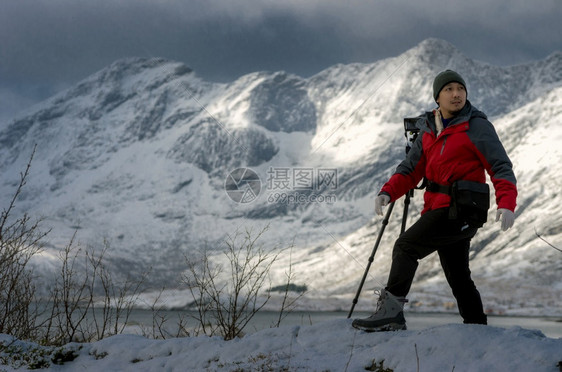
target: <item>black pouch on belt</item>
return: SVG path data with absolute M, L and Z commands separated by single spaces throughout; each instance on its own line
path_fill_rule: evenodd
M 489 185 L 486 183 L 482 183 L 464 180 L 460 180 L 453 183 L 451 190 L 451 203 L 449 211 L 449 219 L 461 219 L 467 222 L 469 226 L 479 228 L 487 221 L 488 210 L 490 205 L 490 198 Z

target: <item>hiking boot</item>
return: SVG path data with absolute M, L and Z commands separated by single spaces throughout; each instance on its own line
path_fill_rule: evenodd
M 406 330 L 406 323 L 403 312 L 404 304 L 408 301 L 403 297 L 398 297 L 393 295 L 384 289 L 381 289 L 375 313 L 367 318 L 359 319 L 355 319 L 352 324 L 353 327 L 362 330 L 369 332 L 384 331 Z

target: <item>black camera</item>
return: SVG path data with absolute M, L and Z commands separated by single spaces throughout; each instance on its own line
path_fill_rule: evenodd
M 420 128 L 416 124 L 420 121 L 425 119 L 419 115 L 418 117 L 414 117 L 404 118 L 404 126 L 406 141 L 406 154 L 408 154 L 420 131 Z M 416 186 L 416 189 L 422 189 L 427 186 L 427 181 L 424 177 L 421 183 Z M 413 196 L 413 190 L 410 190 L 410 195 Z
M 419 133 L 420 129 L 416 125 L 417 122 L 424 119 L 420 116 L 416 117 L 412 117 L 404 118 L 404 126 L 406 141 L 407 139 L 406 146 L 406 153 L 408 153 L 417 137 Z

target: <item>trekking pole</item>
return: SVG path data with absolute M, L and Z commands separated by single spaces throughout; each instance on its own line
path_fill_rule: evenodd
M 410 200 L 413 195 L 414 191 L 414 189 L 410 189 L 406 194 L 404 204 L 404 208 L 403 213 L 401 226 L 400 235 L 404 232 L 406 227 L 407 215 L 410 203 Z
M 389 206 L 386 214 L 383 220 L 381 229 L 379 232 L 375 245 L 373 249 L 370 257 L 369 257 L 367 266 L 364 273 L 358 289 L 354 299 L 353 300 L 352 306 L 348 314 L 348 319 L 351 318 L 353 312 L 356 305 L 367 276 L 371 265 L 374 259 L 375 254 L 380 244 L 381 239 L 385 229 L 388 224 L 391 213 L 394 206 L 395 202 L 391 202 Z

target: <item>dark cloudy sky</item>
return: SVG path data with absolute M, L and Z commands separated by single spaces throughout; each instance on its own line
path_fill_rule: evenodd
M 244 74 L 260 70 L 284 70 L 306 77 L 337 63 L 367 62 L 398 55 L 430 36 L 447 40 L 471 58 L 499 65 L 513 65 L 544 58 L 557 50 L 562 50 L 562 0 L 475 0 L 471 1 L 403 0 L 40 0 L 0 0 L 0 122 L 8 120 L 22 110 L 77 82 L 120 58 L 132 56 L 163 57 L 184 62 L 203 78 L 212 81 L 231 81 Z

